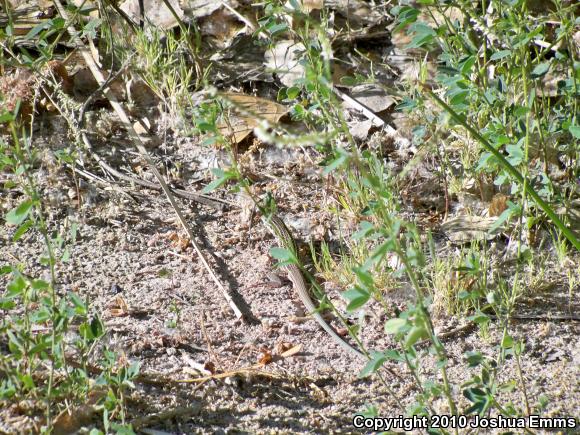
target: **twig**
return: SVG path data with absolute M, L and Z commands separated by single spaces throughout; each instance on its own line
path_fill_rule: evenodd
M 256 25 L 253 23 L 247 18 L 234 9 L 234 8 L 225 2 L 221 0 L 221 5 L 227 9 L 233 14 L 249 28 L 252 32 L 256 32 Z M 263 35 L 262 31 L 259 35 Z
M 85 132 L 81 132 L 81 137 L 85 145 L 92 156 L 102 169 L 115 177 L 125 181 L 151 189 L 159 191 L 163 190 L 162 186 L 156 183 L 148 181 L 135 177 L 124 174 L 112 167 L 93 150 L 92 145 Z M 232 205 L 228 201 L 197 193 L 181 189 L 178 189 L 167 186 L 170 191 L 177 196 L 198 202 L 217 209 L 223 209 L 224 204 L 227 205 Z
M 85 113 L 89 106 L 95 98 L 101 94 L 110 84 L 124 72 L 126 68 L 129 64 L 132 58 L 135 53 L 131 53 L 130 55 L 118 71 L 110 73 L 108 78 L 85 100 L 77 118 L 77 121 L 81 129 L 84 128 L 84 117 Z
M 335 87 L 333 87 L 333 92 L 347 104 L 353 108 L 360 111 L 366 118 L 372 121 L 374 125 L 383 128 L 387 135 L 392 138 L 397 146 L 401 148 L 407 148 L 409 145 L 409 140 L 405 138 L 395 129 L 389 125 L 377 115 L 365 106 L 353 98 L 342 92 Z
M 220 281 L 208 263 L 195 239 L 193 232 L 187 224 L 183 215 L 169 187 L 165 181 L 146 150 L 142 139 L 133 127 L 127 114 L 110 89 L 106 88 L 103 92 L 122 123 L 125 127 L 132 142 L 148 165 L 158 181 L 164 193 L 167 198 L 180 222 L 187 234 L 202 263 L 228 303 L 238 319 L 243 317 L 242 313 L 233 300 L 231 296 L 225 287 Z M 105 79 L 95 61 L 87 48 L 79 36 L 75 28 L 72 24 L 67 27 L 69 35 L 79 49 L 86 63 L 99 85 L 105 84 Z M 63 6 L 60 0 L 54 0 L 54 3 L 59 13 L 64 20 L 68 23 L 68 15 Z

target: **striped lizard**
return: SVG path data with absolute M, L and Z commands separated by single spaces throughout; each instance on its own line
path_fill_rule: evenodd
M 312 315 L 318 323 L 330 336 L 333 340 L 345 350 L 358 357 L 366 361 L 368 358 L 362 353 L 349 344 L 326 322 L 318 311 L 309 293 L 307 284 L 301 271 L 298 265 L 294 264 L 285 264 L 284 268 L 288 276 L 305 307 Z M 298 259 L 298 249 L 295 241 L 282 219 L 272 214 L 267 217 L 263 217 L 263 221 L 267 227 L 276 239 L 279 247 L 286 249 L 291 252 L 294 257 Z

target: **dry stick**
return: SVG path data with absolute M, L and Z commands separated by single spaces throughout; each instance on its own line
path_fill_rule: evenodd
M 243 315 L 224 286 L 219 280 L 208 263 L 194 237 L 193 231 L 189 228 L 181 211 L 169 187 L 158 170 L 145 148 L 142 140 L 133 127 L 126 113 L 110 89 L 107 88 L 104 93 L 122 123 L 125 127 L 133 144 L 137 149 L 142 157 L 146 162 L 157 179 L 181 224 L 188 235 L 192 244 L 204 266 L 228 303 L 233 311 L 237 319 L 241 319 Z M 86 46 L 77 34 L 75 29 L 72 25 L 68 25 L 67 30 L 71 38 L 79 49 L 87 65 L 91 71 L 98 84 L 101 85 L 106 81 L 104 77 Z M 54 3 L 59 13 L 64 20 L 68 23 L 68 16 L 60 0 L 54 0 Z
M 81 132 L 81 137 L 85 145 L 92 156 L 102 169 L 119 179 L 157 191 L 163 190 L 163 187 L 156 183 L 127 175 L 120 172 L 112 167 L 94 151 L 92 145 L 85 132 Z M 223 205 L 232 205 L 230 202 L 209 196 L 167 186 L 170 191 L 175 195 L 187 199 L 192 200 L 217 209 L 223 208 Z
M 389 125 L 371 110 L 355 99 L 342 92 L 335 87 L 333 87 L 333 92 L 348 105 L 355 109 L 360 111 L 366 118 L 372 121 L 375 126 L 381 127 L 384 129 L 388 136 L 392 138 L 399 147 L 406 148 L 409 144 L 409 140 L 405 138 L 395 129 Z

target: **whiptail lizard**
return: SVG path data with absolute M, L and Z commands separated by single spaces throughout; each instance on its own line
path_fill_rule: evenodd
M 335 342 L 350 353 L 366 361 L 368 358 L 362 353 L 349 344 L 326 322 L 318 311 L 309 294 L 307 284 L 299 267 L 295 264 L 288 264 L 283 266 L 287 273 L 303 304 L 322 328 L 326 331 Z M 295 258 L 299 258 L 297 245 L 289 230 L 281 219 L 274 215 L 263 218 L 264 223 L 277 240 L 279 247 L 289 250 Z

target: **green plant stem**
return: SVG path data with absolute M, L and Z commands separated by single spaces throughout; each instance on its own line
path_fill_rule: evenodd
M 518 376 L 520 379 L 520 384 L 521 388 L 522 396 L 528 417 L 531 413 L 531 409 L 530 409 L 526 386 L 521 367 L 520 353 L 518 351 L 514 350 L 516 366 L 517 368 Z
M 51 423 L 51 414 L 52 402 L 51 397 L 54 384 L 55 361 L 56 335 L 57 326 L 58 306 L 56 298 L 55 285 L 56 287 L 55 257 L 53 247 L 48 234 L 47 227 L 39 197 L 36 187 L 28 168 L 23 171 L 28 184 L 26 190 L 27 194 L 32 200 L 38 220 L 37 228 L 42 235 L 47 252 L 49 265 L 50 279 L 49 289 L 52 306 L 51 319 L 51 364 L 48 381 L 46 400 L 46 421 L 49 426 Z M 26 168 L 28 165 L 22 149 L 16 128 L 16 124 L 13 120 L 10 124 L 11 135 L 14 142 L 14 152 L 20 164 Z M 28 315 L 24 318 L 28 321 Z M 28 303 L 25 307 L 28 308 Z

